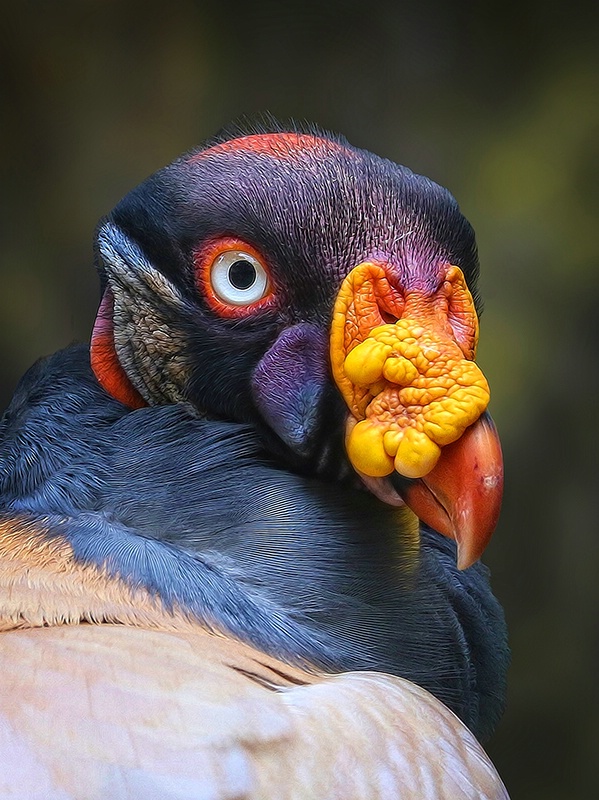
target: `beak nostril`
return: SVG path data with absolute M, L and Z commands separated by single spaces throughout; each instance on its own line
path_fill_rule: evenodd
M 387 311 L 381 307 L 380 310 L 380 314 L 384 323 L 387 324 L 395 324 L 397 321 L 397 317 Z

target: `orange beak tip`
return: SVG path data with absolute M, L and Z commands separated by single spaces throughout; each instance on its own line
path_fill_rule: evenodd
M 361 477 L 367 487 L 382 500 L 396 506 L 403 500 L 422 522 L 438 532 L 457 542 L 457 565 L 460 570 L 466 569 L 478 560 L 485 550 L 498 521 L 503 488 L 503 465 L 499 439 L 490 415 L 485 414 L 468 429 L 459 440 L 442 448 L 441 456 L 437 464 L 424 478 L 409 481 L 397 473 L 383 479 Z
M 485 550 L 498 521 L 503 491 L 503 462 L 499 437 L 491 417 L 486 412 L 473 425 L 469 427 L 458 441 L 444 448 L 439 464 L 421 481 L 426 490 L 414 491 L 414 504 L 410 503 L 409 491 L 403 497 L 419 517 L 440 532 L 456 541 L 458 549 L 458 569 L 465 569 L 478 560 Z

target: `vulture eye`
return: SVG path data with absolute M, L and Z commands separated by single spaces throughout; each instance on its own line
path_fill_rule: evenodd
M 241 250 L 228 250 L 217 256 L 212 265 L 210 276 L 210 280 L 212 288 L 219 299 L 226 303 L 237 306 L 247 306 L 255 303 L 264 297 L 268 289 L 268 276 L 260 261 L 252 255 Z
M 272 305 L 275 300 L 274 289 L 265 260 L 253 246 L 239 239 L 231 237 L 223 237 L 207 242 L 194 253 L 194 260 L 199 287 L 211 308 L 220 316 L 234 318 L 245 316 Z

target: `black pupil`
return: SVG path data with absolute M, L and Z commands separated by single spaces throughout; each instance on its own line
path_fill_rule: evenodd
M 231 285 L 238 290 L 245 290 L 249 288 L 255 283 L 256 277 L 256 269 L 253 264 L 246 260 L 238 260 L 231 265 L 228 275 Z

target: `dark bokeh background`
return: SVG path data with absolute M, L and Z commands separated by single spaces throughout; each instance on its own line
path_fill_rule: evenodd
M 307 118 L 344 133 L 352 142 L 406 164 L 451 188 L 477 231 L 483 271 L 482 288 L 486 301 L 479 360 L 493 387 L 492 409 L 504 441 L 507 476 L 504 516 L 486 558 L 508 616 L 513 654 L 508 711 L 489 749 L 514 798 L 565 800 L 595 796 L 599 734 L 597 693 L 599 533 L 596 508 L 599 377 L 597 365 L 599 257 L 599 99 L 598 16 L 587 5 L 524 0 L 516 10 L 502 2 L 346 2 L 312 3 L 285 12 L 283 3 L 270 0 L 257 4 L 90 0 L 1 4 L 0 25 L 2 209 L 1 213 L 0 396 L 4 407 L 20 374 L 37 356 L 88 336 L 98 297 L 91 259 L 93 225 L 131 186 L 241 113 L 268 110 L 281 117 Z

